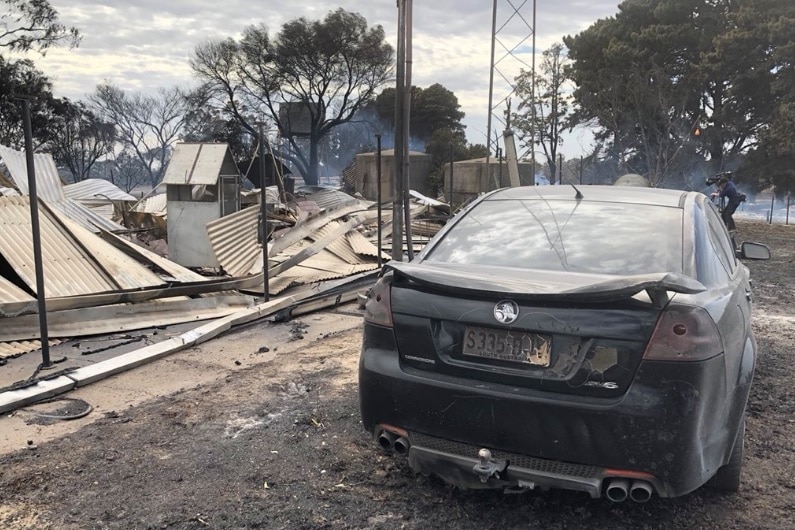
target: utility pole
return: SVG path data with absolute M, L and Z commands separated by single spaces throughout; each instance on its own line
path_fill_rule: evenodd
M 265 302 L 269 301 L 269 261 L 267 240 L 268 238 L 266 180 L 264 138 L 264 121 L 257 122 L 259 134 L 260 181 L 261 179 L 260 194 L 260 209 L 262 241 L 263 263 L 263 295 Z
M 402 261 L 403 234 L 402 229 L 404 194 L 403 188 L 404 182 L 403 165 L 404 145 L 404 136 L 403 132 L 404 122 L 404 116 L 405 62 L 406 8 L 406 0 L 397 0 L 398 12 L 398 32 L 397 55 L 395 112 L 394 150 L 393 155 L 394 163 L 393 196 L 392 241 L 391 258 L 395 261 Z
M 38 310 L 40 330 L 40 339 L 42 355 L 41 369 L 51 368 L 53 364 L 50 357 L 45 292 L 39 217 L 37 190 L 35 174 L 35 163 L 34 159 L 30 110 L 30 103 L 29 99 L 23 99 L 23 121 L 28 183 L 31 218 L 31 225 L 34 255 L 34 261 L 37 291 Z
M 404 19 L 405 32 L 404 53 L 405 61 L 404 74 L 403 119 L 402 131 L 403 135 L 403 204 L 405 219 L 405 237 L 407 245 L 408 262 L 414 260 L 414 253 L 411 226 L 410 189 L 410 119 L 412 76 L 412 30 L 413 0 L 403 0 L 405 12 Z

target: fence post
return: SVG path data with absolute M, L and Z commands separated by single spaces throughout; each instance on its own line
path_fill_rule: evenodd
M 774 213 L 775 193 L 773 193 L 771 197 L 771 207 L 770 211 L 769 224 L 772 224 L 773 220 Z

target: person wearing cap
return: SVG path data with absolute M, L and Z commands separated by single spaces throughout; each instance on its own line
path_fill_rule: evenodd
M 723 201 L 724 197 L 727 201 L 721 213 L 722 218 L 728 229 L 731 233 L 736 230 L 736 225 L 733 219 L 733 215 L 741 201 L 739 192 L 734 185 L 726 176 L 722 176 L 718 182 L 718 187 L 719 191 L 711 194 L 711 198 L 718 197 Z

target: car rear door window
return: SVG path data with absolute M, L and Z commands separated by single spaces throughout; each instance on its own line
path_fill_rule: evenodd
M 658 272 L 682 272 L 682 210 L 678 208 L 624 203 L 548 200 L 499 200 L 483 201 L 471 210 L 450 229 L 425 257 L 427 261 L 505 266 L 529 269 L 555 270 L 624 275 Z

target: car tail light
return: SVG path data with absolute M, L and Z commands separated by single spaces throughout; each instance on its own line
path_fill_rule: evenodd
M 698 307 L 681 305 L 672 305 L 661 313 L 644 355 L 644 360 L 685 361 L 701 361 L 723 353 L 722 340 L 716 325 L 708 313 L 703 309 Z
M 380 278 L 369 292 L 365 307 L 364 320 L 369 323 L 391 328 L 393 326 L 390 294 L 393 275 L 388 273 Z

